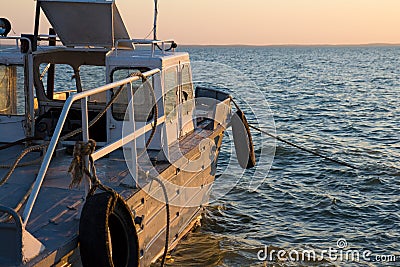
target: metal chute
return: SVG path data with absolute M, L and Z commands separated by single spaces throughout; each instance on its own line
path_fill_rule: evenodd
M 116 40 L 123 39 L 130 39 L 128 32 L 116 5 L 114 0 L 39 0 L 41 7 L 53 28 L 54 28 L 62 42 L 66 46 L 82 46 L 105 47 L 109 48 L 114 46 Z

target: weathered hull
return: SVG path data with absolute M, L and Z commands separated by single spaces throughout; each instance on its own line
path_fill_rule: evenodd
M 173 184 L 188 188 L 198 188 L 198 190 L 190 190 L 190 195 L 183 190 L 176 190 L 179 192 L 168 192 L 170 207 L 169 248 L 172 249 L 178 242 L 194 225 L 204 207 L 204 204 L 208 203 L 210 193 L 215 177 L 215 170 L 217 162 L 216 160 L 202 171 L 196 172 L 181 170 L 175 166 L 171 165 L 162 172 L 160 172 L 162 177 Z M 166 228 L 166 210 L 165 202 L 155 199 L 144 191 L 150 191 L 150 193 L 157 191 L 161 192 L 161 187 L 154 181 L 147 186 L 153 189 L 142 190 L 138 192 L 131 198 L 127 200 L 127 204 L 132 210 L 136 217 L 144 218 L 141 225 L 137 225 L 137 231 L 139 239 L 139 245 L 141 258 L 140 261 L 141 266 L 147 266 L 161 256 L 163 252 L 166 238 L 165 234 Z M 216 146 L 218 152 L 223 136 L 224 128 L 220 127 L 210 134 L 209 138 L 218 140 Z M 186 154 L 194 158 L 198 157 L 200 153 L 197 142 L 193 142 L 194 148 Z M 173 204 L 178 203 L 185 204 L 181 207 Z

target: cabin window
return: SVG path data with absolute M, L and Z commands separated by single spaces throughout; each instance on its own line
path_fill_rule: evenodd
M 77 93 L 75 73 L 71 65 L 65 64 L 57 64 L 43 63 L 39 65 L 40 79 L 43 85 L 44 93 L 48 99 L 61 100 L 66 100 L 71 93 Z M 104 85 L 105 78 L 104 73 L 105 67 L 97 66 L 84 65 L 79 68 L 79 73 L 81 81 L 81 86 L 83 91 L 96 88 Z M 106 102 L 104 93 L 101 97 L 97 95 L 89 97 L 90 101 L 103 102 Z
M 188 114 L 192 111 L 193 107 L 194 104 L 192 100 L 193 98 L 193 87 L 190 69 L 190 65 L 188 64 L 184 64 L 181 71 L 182 83 L 181 97 L 182 105 L 182 111 L 183 115 L 187 115 Z
M 153 108 L 155 104 L 153 92 L 154 85 L 153 84 L 153 78 L 149 77 L 147 82 L 143 83 L 141 79 L 132 83 L 132 86 L 134 94 L 133 98 L 134 100 L 134 105 L 135 121 L 143 122 L 147 122 L 153 119 L 154 113 Z M 112 111 L 113 117 L 117 120 L 125 120 L 125 114 L 130 100 L 128 96 L 127 86 L 126 84 L 123 90 L 112 106 Z M 144 72 L 148 69 L 138 68 L 136 69 L 118 69 L 113 71 L 112 77 L 112 81 L 117 81 L 125 79 L 133 73 L 138 72 Z M 119 88 L 115 88 L 112 92 L 116 92 Z
M 80 72 L 81 80 L 83 91 L 97 88 L 103 86 L 106 80 L 106 78 L 104 74 L 106 69 L 104 66 L 96 66 L 84 65 L 80 67 Z M 106 92 L 102 92 L 94 95 L 89 96 L 89 102 L 96 103 L 106 103 Z
M 0 65 L 0 114 L 7 115 L 23 115 L 25 112 L 24 81 L 24 74 L 23 67 L 19 66 L 10 66 Z
M 49 63 L 42 63 L 39 67 L 40 74 L 40 79 L 43 85 L 45 92 L 44 92 L 48 99 L 61 100 L 66 100 L 70 93 L 76 93 L 77 90 L 73 68 L 67 64 L 59 64 L 53 65 Z M 52 93 L 48 88 L 53 88 Z M 51 73 L 54 71 L 54 78 Z M 52 72 L 52 67 L 54 69 Z
M 105 68 L 104 66 L 100 66 L 82 65 L 80 68 L 80 73 L 83 91 L 97 88 L 103 86 L 106 80 L 106 78 L 104 74 L 105 72 Z
M 165 102 L 164 107 L 165 115 L 170 117 L 170 119 L 171 119 L 175 118 L 176 114 L 177 98 L 177 91 L 178 87 L 177 74 L 177 67 L 174 67 L 167 69 L 164 74 L 164 78 L 165 98 Z

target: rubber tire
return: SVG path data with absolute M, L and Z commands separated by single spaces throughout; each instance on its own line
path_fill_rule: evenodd
M 104 192 L 89 197 L 86 201 L 82 211 L 79 227 L 79 236 L 81 260 L 83 265 L 89 267 L 96 266 L 109 267 L 137 267 L 139 264 L 139 251 L 138 238 L 133 220 L 130 212 L 123 199 L 118 196 L 114 209 L 113 206 L 114 201 L 112 193 Z M 109 245 L 109 232 L 111 237 L 111 245 Z
M 256 160 L 254 148 L 250 128 L 248 124 L 247 120 L 244 114 L 241 110 L 237 110 L 237 112 L 233 115 L 231 120 L 235 149 L 239 164 L 243 169 L 248 169 L 253 168 L 256 164 Z

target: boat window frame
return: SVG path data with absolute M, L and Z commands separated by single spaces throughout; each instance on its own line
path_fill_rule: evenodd
M 179 65 L 177 64 L 164 69 L 163 74 L 163 85 L 164 91 L 163 95 L 164 103 L 164 115 L 170 120 L 176 120 L 178 117 L 178 110 L 177 108 L 179 104 L 179 96 L 178 94 L 180 90 L 179 89 L 180 85 L 179 82 Z M 173 72 L 170 70 L 174 70 L 175 78 L 175 83 L 173 87 L 174 88 L 166 88 L 168 87 L 166 83 L 167 79 L 167 74 Z M 172 108 L 169 108 L 169 103 L 167 102 L 169 99 L 168 95 L 174 95 L 175 102 Z
M 19 64 L 8 64 L 0 63 L 0 68 L 4 67 L 4 71 L 11 69 L 12 73 L 7 75 L 6 71 L 3 77 L 0 77 L 0 86 L 4 80 L 7 79 L 7 85 L 3 87 L 1 85 L 0 88 L 0 96 L 7 98 L 7 106 L 0 111 L 0 115 L 5 116 L 24 116 L 26 112 L 26 103 L 27 99 L 25 87 L 26 80 L 24 66 Z M 22 77 L 22 80 L 19 78 Z
M 186 62 L 179 65 L 181 65 L 179 73 L 180 79 L 180 88 L 181 86 L 180 95 L 181 93 L 180 99 L 180 103 L 182 106 L 182 114 L 187 115 L 189 114 L 192 109 L 193 111 L 194 103 L 193 104 L 194 96 L 194 88 L 190 62 Z M 185 70 L 187 69 L 188 78 L 188 82 L 183 80 L 184 74 L 183 76 L 183 72 Z M 188 97 L 185 97 L 184 92 L 191 92 L 186 96 Z M 185 87 L 189 87 L 189 90 L 184 90 Z
M 73 89 L 69 88 L 70 89 L 60 91 L 56 91 L 54 86 L 53 91 L 52 99 L 48 98 L 48 76 L 48 72 L 44 73 L 44 71 L 40 71 L 40 68 L 44 65 L 54 65 L 54 69 L 56 70 L 61 66 L 66 66 L 70 67 L 72 71 L 71 80 L 75 79 L 74 67 L 70 64 L 64 63 L 59 63 L 41 62 L 43 63 L 39 64 L 39 73 L 41 73 L 40 78 L 41 87 L 39 89 L 43 91 L 43 93 L 44 99 L 40 99 L 38 100 L 45 101 L 49 101 L 53 102 L 64 103 L 71 93 L 78 93 L 78 89 L 75 81 L 74 84 Z M 57 72 L 54 72 L 54 84 L 55 85 L 57 81 Z M 46 81 L 46 84 L 43 82 Z M 86 65 L 81 65 L 84 66 Z
M 141 67 L 121 66 L 117 66 L 119 67 L 114 67 L 110 72 L 110 77 L 109 75 L 110 83 L 114 82 L 114 73 L 120 70 L 126 70 L 131 73 L 134 73 L 138 71 L 142 73 L 149 71 L 151 69 L 147 67 Z M 144 120 L 139 117 L 139 113 L 135 112 L 135 121 L 140 122 L 144 122 L 146 123 L 152 121 L 154 117 L 154 109 L 152 109 L 150 113 L 147 117 L 147 120 Z M 123 121 L 126 119 L 115 116 L 116 115 L 114 111 L 114 105 L 115 104 L 111 105 L 111 115 L 114 120 L 119 121 Z M 151 79 L 151 85 L 154 91 L 154 79 Z M 127 93 L 127 90 L 126 89 L 123 91 Z M 112 90 L 112 95 L 114 92 L 114 90 Z M 115 88 L 116 91 L 119 88 Z M 125 104 L 128 106 L 129 103 Z M 136 90 L 134 90 L 135 94 Z M 125 118 L 125 114 L 124 112 L 124 116 Z M 128 77 L 123 77 L 126 78 Z
M 79 69 L 83 66 L 91 66 L 106 67 L 105 62 L 105 51 L 76 51 L 72 49 L 66 48 L 68 49 L 60 49 L 48 50 L 42 51 L 33 55 L 33 77 L 34 87 L 39 105 L 39 109 L 42 103 L 46 103 L 46 105 L 50 105 L 59 106 L 64 104 L 66 100 L 54 99 L 49 99 L 47 96 L 47 90 L 43 83 L 40 79 L 41 72 L 40 71 L 40 66 L 43 64 L 54 64 L 57 70 L 57 65 L 69 65 L 74 71 L 74 75 L 76 70 L 80 73 Z M 77 84 L 74 87 L 78 93 Z M 66 98 L 68 98 L 69 94 L 66 94 Z M 41 113 L 42 111 L 38 112 Z

